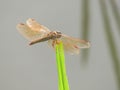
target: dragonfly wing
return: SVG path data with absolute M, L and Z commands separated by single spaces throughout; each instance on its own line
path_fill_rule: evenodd
M 50 31 L 48 28 L 40 24 L 36 21 L 35 20 L 30 18 L 30 19 L 27 20 L 26 23 L 28 26 L 29 27 L 34 31 L 36 31 L 44 33 L 49 33 Z
M 26 38 L 31 41 L 37 39 L 37 38 L 41 38 L 46 35 L 43 33 L 37 32 L 39 31 L 34 31 L 29 27 L 28 26 L 28 25 L 21 23 L 17 25 L 17 28 L 20 33 Z
M 64 48 L 65 52 L 67 52 L 71 54 L 76 54 L 74 53 L 78 54 L 79 53 L 79 49 L 77 49 L 73 47 L 72 47 L 71 43 L 67 42 L 70 40 L 64 40 L 66 39 L 62 40 L 64 38 L 61 38 L 61 39 L 63 43 Z M 54 40 L 48 40 L 48 45 L 49 47 L 54 49 L 55 51 L 55 48 L 53 44 L 54 42 Z M 69 43 L 69 47 L 68 45 Z
M 89 48 L 90 47 L 90 43 L 88 41 L 82 40 L 75 38 L 62 34 L 61 40 L 62 40 L 64 47 L 65 51 L 70 53 L 73 54 L 79 54 L 80 48 Z

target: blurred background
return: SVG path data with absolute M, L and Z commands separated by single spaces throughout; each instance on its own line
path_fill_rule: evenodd
M 77 37 L 91 42 L 91 49 L 81 49 L 80 55 L 71 55 L 65 54 L 66 58 L 66 65 L 68 78 L 69 80 L 70 90 L 120 90 L 120 54 L 119 56 L 120 50 L 120 0 L 0 0 L 0 59 L 0 90 L 58 90 L 57 73 L 55 53 L 52 49 L 48 47 L 47 43 L 42 43 L 31 46 L 28 45 L 28 41 L 20 35 L 16 28 L 17 23 L 25 22 L 29 18 L 33 18 L 50 29 L 53 30 L 57 30 L 70 36 Z

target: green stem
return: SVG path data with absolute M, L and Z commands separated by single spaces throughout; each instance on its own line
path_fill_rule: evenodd
M 56 60 L 57 64 L 58 76 L 58 84 L 59 90 L 69 90 L 69 86 L 67 76 L 66 74 L 65 61 L 64 53 L 63 44 L 61 41 L 58 45 L 57 43 L 55 49 L 56 47 Z

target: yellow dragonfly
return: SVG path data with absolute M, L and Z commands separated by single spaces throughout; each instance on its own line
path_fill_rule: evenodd
M 54 48 L 55 46 L 55 44 L 59 43 L 61 40 L 63 43 L 64 49 L 65 51 L 70 53 L 73 54 L 79 54 L 80 48 L 88 48 L 90 47 L 90 43 L 87 41 L 76 38 L 71 37 L 61 33 L 62 32 L 55 31 L 51 31 L 46 27 L 40 24 L 35 20 L 30 18 L 30 20 L 29 18 L 26 22 L 26 24 L 21 23 L 17 25 L 17 28 L 20 33 L 31 42 L 28 44 L 31 45 L 41 42 L 47 41 L 50 46 Z

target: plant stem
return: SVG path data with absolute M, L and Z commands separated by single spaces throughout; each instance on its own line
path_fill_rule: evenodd
M 113 63 L 114 68 L 116 76 L 116 80 L 118 84 L 118 90 L 120 90 L 120 65 L 119 67 L 120 63 L 119 65 L 119 59 L 116 47 L 114 38 L 112 34 L 112 31 L 109 19 L 107 11 L 107 8 L 104 0 L 99 0 L 100 2 L 101 9 L 102 15 L 104 22 L 104 26 L 105 30 L 106 38 L 108 42 L 108 47 L 110 51 L 111 56 Z
M 111 4 L 113 14 L 116 21 L 117 27 L 118 25 L 119 33 L 120 35 L 120 16 L 118 8 L 116 3 L 115 0 L 110 0 L 110 6 Z
M 89 18 L 90 20 L 89 7 L 89 0 L 82 0 L 82 39 L 88 40 L 89 36 L 89 20 L 90 22 Z M 89 54 L 88 50 L 84 50 L 83 52 L 82 50 L 82 57 L 81 57 L 84 62 L 85 60 L 85 63 L 88 59 Z
M 57 64 L 58 76 L 58 84 L 59 90 L 69 90 L 69 86 L 67 77 L 66 73 L 65 62 L 64 51 L 63 44 L 61 41 L 58 45 L 57 43 L 55 49 L 56 47 L 56 60 Z

